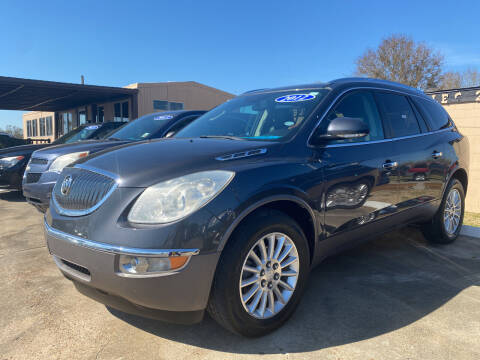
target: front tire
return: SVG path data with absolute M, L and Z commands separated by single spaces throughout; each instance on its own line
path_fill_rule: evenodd
M 452 179 L 448 185 L 440 206 L 432 221 L 422 226 L 422 231 L 426 239 L 432 243 L 447 244 L 454 242 L 458 237 L 463 223 L 465 196 L 464 189 L 462 183 L 457 179 Z
M 221 325 L 232 332 L 249 337 L 262 336 L 280 327 L 293 313 L 299 302 L 307 281 L 310 265 L 310 255 L 308 243 L 302 230 L 295 221 L 282 212 L 274 210 L 263 210 L 244 221 L 235 231 L 224 250 L 217 268 L 208 307 L 209 314 Z

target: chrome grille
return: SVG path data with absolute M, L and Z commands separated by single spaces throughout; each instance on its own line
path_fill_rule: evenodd
M 30 163 L 33 164 L 45 165 L 48 164 L 48 159 L 38 158 L 31 158 Z
M 77 168 L 66 168 L 62 173 L 53 190 L 53 199 L 58 211 L 64 215 L 77 216 L 85 215 L 97 209 L 101 204 L 111 193 L 116 187 L 115 180 L 105 175 L 88 170 Z M 71 177 L 71 182 L 68 190 L 64 189 L 62 192 L 62 184 L 67 177 Z

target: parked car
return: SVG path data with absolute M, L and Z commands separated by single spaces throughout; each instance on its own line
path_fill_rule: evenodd
M 49 249 L 58 267 L 83 294 L 125 312 L 176 322 L 186 323 L 200 321 L 206 309 L 215 320 L 233 332 L 247 336 L 259 336 L 278 328 L 292 315 L 306 287 L 310 270 L 328 256 L 399 226 L 420 222 L 427 239 L 435 243 L 450 243 L 457 238 L 462 223 L 468 180 L 469 144 L 442 107 L 420 91 L 392 82 L 353 78 L 329 82 L 255 91 L 238 96 L 203 115 L 177 133 L 172 139 L 125 145 L 112 151 L 94 154 L 64 169 L 53 191 L 50 208 L 45 217 L 46 236 Z M 430 166 L 429 175 L 421 182 L 412 182 L 408 169 L 421 166 Z
M 22 179 L 27 165 L 33 152 L 48 147 L 63 144 L 71 144 L 79 141 L 91 139 L 100 139 L 107 135 L 113 130 L 118 128 L 124 124 L 124 122 L 112 122 L 108 123 L 90 124 L 80 126 L 64 135 L 52 143 L 34 144 L 29 144 L 16 146 L 5 148 L 0 150 L 0 188 L 12 190 L 22 190 Z M 14 139 L 20 141 L 26 141 L 22 139 Z
M 25 139 L 21 139 L 13 137 L 9 134 L 8 133 L 0 132 L 0 149 L 1 149 L 9 147 L 23 145 L 27 144 L 27 142 Z
M 55 146 L 35 152 L 27 167 L 23 180 L 23 193 L 29 203 L 36 207 L 40 212 L 45 212 L 48 207 L 52 190 L 63 168 L 67 165 L 87 155 L 118 146 L 122 144 L 173 135 L 178 130 L 192 121 L 205 112 L 199 110 L 183 111 L 162 112 L 145 115 L 112 133 L 104 140 L 95 140 L 78 143 Z

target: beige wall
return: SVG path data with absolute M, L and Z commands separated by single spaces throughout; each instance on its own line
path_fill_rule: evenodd
M 466 202 L 466 211 L 480 212 L 480 128 L 480 103 L 461 103 L 459 104 L 443 105 L 452 118 L 462 134 L 466 136 L 469 140 L 470 148 L 470 162 L 469 181 L 468 192 Z
M 27 120 L 37 120 L 37 130 L 38 136 L 34 137 L 33 136 L 30 138 L 35 139 L 50 139 L 51 142 L 55 139 L 55 113 L 53 112 L 44 112 L 36 111 L 34 112 L 30 112 L 23 114 L 23 136 L 25 140 L 28 136 L 27 135 Z M 48 117 L 49 116 L 53 117 L 52 118 L 52 135 L 50 136 L 40 136 L 39 119 Z
M 138 97 L 138 116 L 160 111 L 153 108 L 153 100 L 163 100 L 173 102 L 180 102 L 184 104 L 184 110 L 208 110 L 234 97 L 234 95 L 222 91 L 196 82 L 191 81 L 189 82 L 151 83 L 139 83 L 126 86 L 129 88 L 136 88 L 139 90 Z

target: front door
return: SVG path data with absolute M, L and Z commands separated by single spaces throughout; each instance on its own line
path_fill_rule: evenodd
M 363 138 L 339 140 L 332 142 L 317 150 L 319 159 L 322 164 L 325 182 L 324 205 L 324 227 L 325 237 L 335 238 L 334 244 L 335 248 L 341 247 L 343 242 L 348 243 L 353 235 L 360 238 L 372 233 L 372 228 L 367 224 L 376 224 L 374 228 L 381 232 L 386 226 L 385 220 L 396 211 L 397 196 L 396 185 L 392 182 L 393 170 L 387 165 L 393 163 L 393 144 L 385 139 L 383 125 L 373 94 L 370 90 L 355 90 L 343 96 L 322 121 L 320 131 L 325 131 L 330 121 L 337 117 L 347 117 L 360 118 L 369 126 L 370 134 Z

